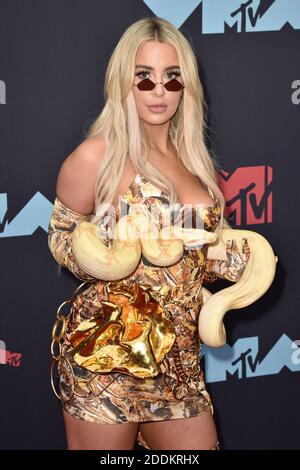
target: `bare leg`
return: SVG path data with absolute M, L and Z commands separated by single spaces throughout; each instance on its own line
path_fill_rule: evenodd
M 74 417 L 68 413 L 63 408 L 63 415 L 65 424 L 66 434 L 68 446 L 68 450 L 133 450 L 140 423 L 105 424 L 101 424 L 85 421 Z
M 150 449 L 161 450 L 218 450 L 218 440 L 217 433 L 213 417 L 209 408 L 205 413 L 199 416 L 189 418 L 175 419 L 167 421 L 160 421 L 148 423 L 140 423 L 140 430 Z

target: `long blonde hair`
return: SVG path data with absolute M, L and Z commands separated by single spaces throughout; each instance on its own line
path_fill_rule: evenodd
M 196 57 L 188 40 L 173 24 L 162 18 L 154 18 L 146 17 L 137 21 L 127 28 L 118 42 L 110 58 L 106 71 L 104 88 L 105 104 L 100 114 L 92 124 L 86 134 L 86 138 L 91 138 L 98 134 L 104 139 L 106 146 L 106 153 L 95 180 L 95 216 L 91 218 L 92 223 L 97 223 L 105 211 L 106 204 L 111 204 L 122 176 L 127 157 L 129 157 L 136 172 L 144 176 L 150 181 L 169 193 L 171 205 L 178 202 L 176 190 L 171 181 L 154 167 L 147 159 L 150 148 L 149 142 L 139 119 L 132 90 L 135 68 L 135 58 L 139 47 L 148 41 L 159 41 L 173 45 L 177 52 L 182 77 L 185 88 L 177 110 L 170 122 L 169 132 L 180 161 L 189 172 L 198 176 L 203 183 L 208 186 L 219 199 L 221 207 L 221 216 L 220 227 L 230 227 L 224 216 L 225 199 L 218 185 L 216 172 L 219 166 L 214 156 L 210 155 L 204 140 L 207 126 L 205 116 L 207 108 L 204 98 L 203 88 L 199 77 Z

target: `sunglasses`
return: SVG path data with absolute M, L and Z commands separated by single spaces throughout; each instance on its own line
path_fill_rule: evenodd
M 155 83 L 151 80 L 147 78 L 142 80 L 137 84 L 134 84 L 139 90 L 144 91 L 149 91 L 151 90 L 159 83 L 163 85 L 167 91 L 179 91 L 183 89 L 185 87 L 176 79 L 172 79 L 165 83 L 159 82 Z

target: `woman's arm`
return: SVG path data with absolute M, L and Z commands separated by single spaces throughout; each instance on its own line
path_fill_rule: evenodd
M 66 159 L 61 166 L 58 176 L 56 190 L 57 197 L 55 199 L 48 229 L 48 246 L 53 256 L 59 265 L 68 269 L 79 279 L 85 281 L 93 281 L 97 279 L 85 272 L 78 266 L 72 252 L 72 233 L 78 224 L 84 221 L 89 221 L 93 212 L 94 204 L 94 184 L 104 147 L 99 140 L 89 139 L 80 144 Z
M 220 278 L 233 282 L 239 281 L 245 269 L 248 260 L 250 255 L 250 251 L 247 239 L 245 238 L 242 244 L 242 253 L 240 253 L 237 245 L 235 239 L 226 241 L 226 250 L 227 260 L 219 259 L 215 260 L 211 259 L 207 259 L 205 263 L 203 283 L 211 283 Z
M 48 229 L 48 245 L 52 254 L 59 265 L 68 269 L 79 279 L 85 281 L 94 281 L 94 278 L 80 268 L 76 262 L 72 252 L 72 233 L 78 224 L 84 221 L 88 221 L 90 216 L 77 213 L 66 206 L 56 197 L 53 207 Z

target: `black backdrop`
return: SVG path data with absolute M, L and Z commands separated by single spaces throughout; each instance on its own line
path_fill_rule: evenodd
M 242 11 L 229 16 L 242 5 L 242 0 L 166 1 L 115 0 L 108 2 L 93 0 L 0 0 L 0 61 L 0 183 L 1 311 L 0 320 L 1 432 L 0 449 L 64 449 L 66 445 L 60 405 L 51 390 L 49 376 L 51 330 L 58 305 L 72 293 L 80 281 L 64 269 L 60 278 L 56 274 L 57 266 L 48 249 L 46 233 L 55 192 L 56 177 L 62 161 L 80 143 L 84 131 L 103 106 L 103 81 L 107 62 L 119 38 L 129 25 L 144 16 L 162 16 L 171 21 L 189 37 L 197 54 L 200 73 L 210 111 L 208 143 L 221 164 L 220 182 L 227 200 L 227 214 L 237 227 L 257 231 L 267 238 L 279 258 L 276 277 L 269 291 L 256 303 L 244 309 L 231 311 L 226 315 L 227 345 L 217 350 L 203 349 L 202 363 L 206 373 L 207 387 L 215 404 L 215 414 L 222 449 L 299 449 L 299 348 L 299 271 L 298 218 L 299 185 L 298 178 L 300 146 L 299 131 L 300 75 L 299 64 L 300 30 L 300 4 L 299 0 L 249 1 Z M 211 290 L 219 290 L 229 284 L 220 280 Z

